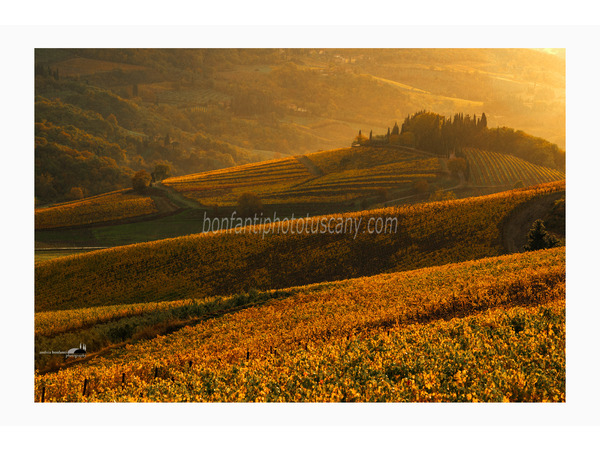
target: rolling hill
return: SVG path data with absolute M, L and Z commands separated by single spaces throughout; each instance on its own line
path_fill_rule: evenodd
M 237 206 L 237 199 L 244 193 L 252 193 L 260 198 L 267 214 L 292 215 L 319 214 L 355 211 L 396 199 L 400 199 L 398 203 L 426 200 L 430 192 L 440 189 L 451 190 L 459 185 L 458 179 L 452 179 L 446 169 L 447 160 L 415 149 L 364 146 L 338 149 L 262 162 L 167 179 L 147 196 L 138 196 L 124 190 L 48 207 L 36 209 L 36 230 L 43 230 L 86 225 L 102 226 L 105 222 L 117 222 L 121 219 L 153 220 L 152 214 L 173 212 L 179 209 L 198 209 L 218 218 L 230 214 Z M 526 186 L 565 179 L 564 174 L 556 170 L 532 164 L 514 156 L 480 150 L 468 149 L 463 152 L 469 164 L 469 183 L 460 187 L 500 187 L 510 190 L 519 180 Z M 179 234 L 200 233 L 201 214 L 196 220 L 196 227 L 187 212 L 179 214 L 184 226 L 175 228 Z M 426 193 L 414 190 L 417 181 L 425 181 Z M 469 195 L 476 195 L 476 191 L 469 189 Z M 153 222 L 156 229 L 161 223 Z
M 54 228 L 73 227 L 119 221 L 135 218 L 154 217 L 159 213 L 175 212 L 178 208 L 163 197 L 139 194 L 130 189 L 125 189 L 82 199 L 54 205 L 49 207 L 37 208 L 35 212 L 35 228 L 40 230 Z
M 238 198 L 242 193 L 250 192 L 259 196 L 264 204 L 279 208 L 293 205 L 317 208 L 330 212 L 348 210 L 349 206 L 359 210 L 357 200 L 377 199 L 391 190 L 401 195 L 411 191 L 414 181 L 427 180 L 434 186 L 448 184 L 437 156 L 409 150 L 361 147 L 338 149 L 310 154 L 299 157 L 260 163 L 164 180 L 163 184 L 173 188 L 180 193 L 205 205 L 235 206 Z
M 544 401 L 565 402 L 565 256 L 564 247 L 409 271 L 386 274 L 259 294 L 244 299 L 236 297 L 136 305 L 99 306 L 91 309 L 36 313 L 36 332 L 53 338 L 36 338 L 36 349 L 78 338 L 98 343 L 83 365 L 75 363 L 57 372 L 35 375 L 36 400 L 53 401 L 283 401 L 287 402 L 394 401 L 430 402 L 441 401 Z M 124 344 L 102 352 L 99 336 Z M 55 326 L 73 319 L 70 331 Z M 165 321 L 166 329 L 155 326 Z
M 547 139 L 564 148 L 565 58 L 527 49 L 39 49 L 35 50 L 36 198 L 42 205 L 67 200 L 72 187 L 86 189 L 92 195 L 125 188 L 131 171 L 152 170 L 156 164 L 169 163 L 175 175 L 183 175 L 301 153 L 344 146 L 358 129 L 384 133 L 391 119 L 397 120 L 422 108 L 448 116 L 460 111 L 480 114 L 484 107 L 491 127 L 506 125 Z
M 503 253 L 502 228 L 513 212 L 539 198 L 564 193 L 564 182 L 556 182 L 531 188 L 504 192 L 487 196 L 385 209 L 294 220 L 283 223 L 230 228 L 225 230 L 96 251 L 37 263 L 35 270 L 36 296 L 36 311 L 167 300 L 230 294 L 256 289 L 266 290 L 423 267 L 499 255 Z
M 529 186 L 546 182 L 562 180 L 565 178 L 565 174 L 555 169 L 545 167 L 530 163 L 519 158 L 511 155 L 475 149 L 465 149 L 464 153 L 469 166 L 469 181 L 472 185 L 479 186 L 514 186 L 517 182 L 521 182 L 522 186 Z
M 37 49 L 35 53 L 35 401 L 44 402 L 352 402 L 565 402 L 565 230 L 564 57 L 529 49 Z

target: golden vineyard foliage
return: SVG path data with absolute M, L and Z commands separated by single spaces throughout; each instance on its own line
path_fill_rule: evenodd
M 93 223 L 110 221 L 151 214 L 158 212 L 157 206 L 151 197 L 137 194 L 129 189 L 125 189 L 95 196 L 76 201 L 68 202 L 45 208 L 39 208 L 35 210 L 35 229 L 43 229 L 83 225 Z
M 214 317 L 164 336 L 130 345 L 84 364 L 78 364 L 55 373 L 36 375 L 36 400 L 40 401 L 43 386 L 45 401 L 471 401 L 565 401 L 565 339 L 564 332 L 565 258 L 564 247 L 406 272 L 385 274 L 323 285 L 319 291 L 309 286 L 290 295 L 239 311 Z
M 251 164 L 197 174 L 171 178 L 163 181 L 164 184 L 173 188 L 182 194 L 204 204 L 235 205 L 239 196 L 243 193 L 250 191 L 262 197 L 271 192 L 284 191 L 291 186 L 306 180 L 312 177 L 307 169 L 296 158 L 290 157 L 279 160 Z M 263 202 L 268 203 L 266 197 Z
M 120 304 L 87 308 L 41 312 L 35 314 L 35 332 L 36 336 L 50 336 L 59 334 L 71 330 L 82 328 L 86 328 L 93 325 L 113 321 L 122 318 L 136 316 L 153 312 L 168 310 L 182 306 L 198 303 L 201 300 L 189 299 L 165 302 L 149 302 L 134 304 Z
M 305 232 L 298 234 L 271 233 L 260 236 L 260 228 L 248 229 L 243 233 L 220 231 L 108 249 L 41 262 L 35 265 L 36 312 L 94 306 L 234 294 L 252 289 L 267 290 L 417 268 L 498 255 L 503 252 L 501 241 L 501 225 L 514 209 L 532 199 L 564 190 L 564 181 L 526 189 L 504 192 L 487 196 L 330 216 L 334 218 L 363 220 L 357 233 L 317 233 Z M 382 234 L 367 233 L 367 222 L 371 217 L 397 220 L 395 231 Z
M 433 182 L 440 173 L 441 168 L 438 158 L 423 158 L 417 159 L 413 158 L 404 161 L 378 165 L 374 167 L 361 169 L 350 169 L 326 174 L 317 178 L 312 179 L 301 185 L 290 188 L 288 194 L 295 200 L 313 195 L 319 197 L 321 201 L 335 199 L 349 199 L 364 195 L 369 192 L 373 194 L 379 188 L 411 188 L 415 181 L 423 179 Z
M 432 154 L 414 149 L 412 150 L 397 148 L 375 147 L 362 146 L 329 150 L 313 153 L 309 155 L 311 161 L 325 174 L 330 174 L 342 171 L 368 169 L 375 169 L 382 165 L 393 164 L 412 161 L 418 163 L 420 159 L 432 159 Z
M 564 180 L 565 174 L 555 169 L 541 166 L 525 161 L 520 158 L 511 155 L 488 151 L 472 149 L 464 149 L 469 165 L 471 184 L 482 186 L 507 185 L 513 185 L 520 180 L 524 186 L 528 186 L 546 182 Z
M 184 195 L 207 205 L 234 206 L 241 194 L 249 191 L 259 196 L 265 204 L 330 202 L 338 202 L 376 193 L 379 188 L 411 187 L 413 182 L 420 179 L 435 179 L 442 169 L 437 157 L 425 156 L 421 153 L 397 149 L 346 148 L 314 153 L 300 158 L 287 158 L 180 177 L 166 179 L 163 183 L 172 187 Z M 313 173 L 300 161 L 306 161 L 311 168 L 313 164 L 320 173 Z

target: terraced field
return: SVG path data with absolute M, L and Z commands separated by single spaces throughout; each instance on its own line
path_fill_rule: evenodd
M 235 205 L 239 196 L 245 192 L 252 192 L 260 196 L 264 203 L 269 203 L 266 197 L 274 192 L 284 191 L 295 184 L 309 179 L 311 175 L 306 168 L 293 157 L 278 160 L 251 164 L 192 175 L 170 178 L 162 182 L 185 196 L 195 200 L 204 205 L 215 204 L 220 206 Z
M 444 172 L 446 162 L 422 152 L 399 148 L 386 148 L 352 147 L 319 152 L 299 157 L 291 157 L 167 179 L 163 183 L 168 189 L 154 193 L 178 198 L 180 207 L 212 211 L 215 206 L 225 208 L 213 214 L 224 214 L 236 207 L 239 197 L 246 192 L 256 194 L 265 206 L 281 215 L 315 215 L 364 209 L 391 196 L 395 198 L 414 196 L 414 183 L 419 180 L 426 180 L 431 191 L 440 188 L 446 188 L 453 183 Z M 99 224 L 141 217 L 175 210 L 166 197 L 142 196 L 123 190 L 36 210 L 36 230 Z M 470 166 L 470 184 L 476 187 L 494 186 L 513 187 L 518 180 L 527 186 L 565 178 L 563 173 L 529 163 L 512 156 L 476 150 L 466 150 Z M 196 229 L 186 233 L 196 233 Z
M 163 183 L 173 188 L 184 195 L 206 205 L 233 206 L 242 193 L 251 192 L 259 196 L 264 204 L 335 203 L 376 195 L 380 189 L 410 189 L 414 181 L 422 178 L 434 183 L 442 169 L 438 159 L 403 150 L 371 148 L 362 147 L 339 149 L 315 153 L 304 156 L 321 171 L 323 175 L 316 175 L 296 158 L 292 157 L 268 162 L 253 164 L 201 174 L 166 179 Z
M 75 201 L 63 203 L 45 208 L 39 208 L 35 210 L 35 229 L 43 229 L 77 226 L 123 219 L 156 213 L 160 211 L 151 196 L 135 194 L 130 188 L 124 190 L 111 192 Z
M 480 186 L 512 186 L 519 181 L 523 182 L 524 186 L 529 186 L 542 183 L 561 180 L 565 180 L 565 174 L 554 169 L 533 164 L 511 155 L 473 149 L 466 149 L 465 151 L 470 170 L 470 181 L 473 185 Z

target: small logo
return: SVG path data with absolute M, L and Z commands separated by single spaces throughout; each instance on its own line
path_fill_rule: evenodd
M 86 354 L 86 344 L 82 344 L 80 343 L 78 348 L 70 348 L 65 356 L 65 358 L 71 358 L 69 357 L 76 358 L 85 358 Z
M 80 343 L 78 349 L 77 347 L 69 349 L 68 351 L 41 351 L 40 354 L 53 355 L 57 355 L 61 354 L 65 356 L 65 359 L 70 358 L 85 358 L 87 354 L 86 348 L 86 344 Z

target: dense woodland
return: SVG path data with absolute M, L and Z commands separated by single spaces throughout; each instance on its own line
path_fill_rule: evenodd
M 370 49 L 36 49 L 35 105 L 36 139 L 35 170 L 37 204 L 48 204 L 130 186 L 131 174 L 142 169 L 151 172 L 157 164 L 169 165 L 174 176 L 232 166 L 281 156 L 347 146 L 356 128 L 384 130 L 391 119 L 404 117 L 424 108 L 446 117 L 471 108 L 488 113 L 489 129 L 465 137 L 468 144 L 498 151 L 508 150 L 532 162 L 561 168 L 556 144 L 564 146 L 564 59 L 532 50 L 500 50 Z M 457 120 L 436 122 L 436 114 L 419 113 L 403 124 L 403 139 L 411 137 L 415 146 L 442 152 L 438 135 L 429 133 L 427 126 L 446 127 Z M 552 139 L 552 143 L 509 128 L 495 128 L 499 125 L 522 127 L 530 133 Z M 515 79 L 506 81 L 498 73 L 512 73 Z

